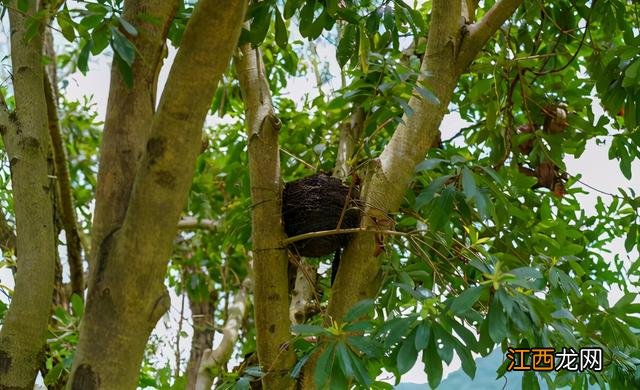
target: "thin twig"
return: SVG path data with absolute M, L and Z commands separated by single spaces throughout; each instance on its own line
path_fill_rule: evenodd
M 384 230 L 365 228 L 350 228 L 346 229 L 339 229 L 319 231 L 301 234 L 289 238 L 284 241 L 285 246 L 306 239 L 323 237 L 338 234 L 346 234 L 364 232 L 373 232 L 379 234 L 383 234 L 395 236 L 409 236 L 417 233 L 417 231 L 413 232 L 403 232 L 388 230 Z

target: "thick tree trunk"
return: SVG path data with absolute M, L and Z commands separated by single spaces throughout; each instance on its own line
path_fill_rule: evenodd
M 170 303 L 164 284 L 167 262 L 170 257 L 179 219 L 187 198 L 195 167 L 195 161 L 201 145 L 201 129 L 220 77 L 227 67 L 238 38 L 246 7 L 246 3 L 232 0 L 201 0 L 197 4 L 184 33 L 181 46 L 176 56 L 146 143 L 146 148 L 139 165 L 125 158 L 138 167 L 133 185 L 125 184 L 130 189 L 130 197 L 122 199 L 122 191 L 106 191 L 113 186 L 125 185 L 122 181 L 123 176 L 105 178 L 102 198 L 97 199 L 96 210 L 111 207 L 119 208 L 118 213 L 106 213 L 101 228 L 104 239 L 96 241 L 92 278 L 81 333 L 70 380 L 71 389 L 106 389 L 123 390 L 136 388 L 139 368 L 148 337 L 157 321 L 166 311 Z M 135 151 L 131 149 L 112 154 L 114 161 L 102 159 L 103 164 L 122 163 L 121 156 Z M 141 74 L 135 80 L 153 84 L 150 74 Z M 153 107 L 152 94 L 137 103 Z M 132 114 L 120 111 L 126 124 Z M 118 220 L 124 210 L 124 216 L 119 227 Z M 106 221 L 114 224 L 108 232 Z M 144 134 L 136 133 L 135 137 L 146 138 Z M 128 146 L 138 146 L 138 139 Z M 164 2 L 145 2 L 145 4 L 160 4 Z M 145 61 L 144 57 L 138 56 L 136 61 Z M 114 144 L 124 140 L 109 140 Z
M 420 76 L 418 83 L 433 92 L 438 99 L 438 104 L 427 101 L 416 92 L 409 102 L 413 115 L 404 115 L 401 123 L 378 159 L 369 164 L 360 198 L 366 203 L 365 215 L 360 226 L 369 229 L 389 229 L 393 223 L 388 213 L 395 212 L 400 206 L 406 190 L 412 179 L 415 167 L 424 157 L 436 137 L 458 79 L 488 40 L 502 24 L 521 5 L 522 0 L 499 0 L 478 23 L 467 26 L 461 24 L 461 3 L 456 1 L 434 0 L 433 2 L 426 54 L 421 65 L 421 75 L 429 73 L 430 77 Z M 374 296 L 381 282 L 380 270 L 382 237 L 372 232 L 359 233 L 344 252 L 337 277 L 334 284 L 325 319 L 326 324 L 332 319 L 340 319 L 357 302 Z M 304 388 L 313 388 L 313 374 L 315 367 L 315 359 L 307 363 L 304 375 Z
M 47 128 L 47 109 L 44 95 L 43 70 L 41 59 L 43 44 L 42 29 L 36 29 L 35 33 L 29 33 L 29 18 L 35 14 L 38 1 L 32 0 L 27 2 L 28 12 L 17 11 L 17 5 L 13 1 L 9 11 L 11 30 L 11 54 L 14 92 L 16 107 L 15 116 L 9 113 L 4 103 L 0 116 L 1 130 L 11 166 L 12 185 L 17 229 L 16 247 L 19 258 L 13 298 L 0 333 L 0 388 L 23 389 L 32 389 L 42 359 L 52 299 L 55 270 L 55 249 L 52 202 L 55 185 L 48 173 L 47 155 L 49 148 L 49 138 Z
M 254 313 L 257 336 L 257 349 L 260 365 L 265 374 L 262 381 L 265 389 L 286 389 L 294 386 L 289 373 L 295 361 L 294 349 L 287 344 L 291 341 L 289 314 L 288 263 L 286 249 L 283 244 L 284 234 L 281 216 L 281 185 L 278 133 L 281 124 L 273 112 L 271 96 L 259 50 L 252 49 L 249 44 L 243 46 L 236 63 L 236 71 L 238 75 L 245 107 L 248 135 L 249 170 L 251 183 L 253 267 L 255 280 L 254 297 Z
M 90 270 L 92 275 L 97 269 L 95 262 L 105 237 L 122 225 L 129 204 L 129 200 L 133 184 L 151 127 L 156 105 L 156 76 L 161 68 L 167 34 L 180 2 L 176 0 L 153 1 L 127 0 L 125 5 L 122 17 L 134 26 L 138 32 L 138 37 L 129 37 L 136 48 L 136 59 L 132 66 L 133 86 L 126 86 L 115 58 L 112 64 L 111 79 L 102 143 L 100 147 L 100 160 L 97 184 L 90 259 Z M 149 22 L 149 16 L 157 18 L 157 22 Z

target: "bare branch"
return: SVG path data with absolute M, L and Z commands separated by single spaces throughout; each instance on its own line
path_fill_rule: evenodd
M 178 230 L 190 230 L 203 229 L 212 231 L 216 231 L 220 226 L 220 220 L 202 219 L 200 220 L 195 217 L 191 216 L 184 216 L 178 223 Z
M 196 385 L 196 390 L 211 390 L 213 379 L 208 370 L 223 366 L 229 359 L 240 334 L 247 311 L 248 303 L 248 294 L 252 287 L 252 281 L 248 275 L 243 282 L 241 287 L 235 295 L 232 303 L 228 308 L 228 316 L 223 329 L 223 336 L 221 341 L 217 348 L 205 350 L 202 356 L 200 363 Z
M 467 35 L 463 37 L 459 55 L 456 61 L 456 67 L 461 73 L 470 64 L 489 39 L 500 27 L 515 11 L 523 2 L 523 0 L 500 0 L 485 14 L 481 20 L 476 23 L 467 26 Z
M 84 287 L 84 281 L 81 242 L 79 237 L 74 202 L 71 187 L 71 181 L 67 163 L 67 159 L 58 116 L 57 109 L 56 94 L 47 74 L 45 71 L 44 78 L 44 87 L 47 109 L 49 128 L 49 132 L 51 140 L 54 164 L 55 175 L 57 179 L 57 187 L 61 208 L 61 217 L 66 239 L 68 264 L 70 269 L 70 275 L 72 290 L 71 292 L 83 297 Z

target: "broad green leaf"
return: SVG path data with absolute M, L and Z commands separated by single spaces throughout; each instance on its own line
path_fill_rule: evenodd
M 495 298 L 492 305 L 491 305 L 487 319 L 489 327 L 489 334 L 492 340 L 496 343 L 500 343 L 505 338 L 507 334 L 506 327 L 506 317 L 501 304 Z
M 127 33 L 134 37 L 138 37 L 138 32 L 136 28 L 130 23 L 122 17 L 118 17 L 118 20 L 120 24 L 124 29 Z
M 74 24 L 69 14 L 69 10 L 65 7 L 63 10 L 57 14 L 56 19 L 57 21 L 63 36 L 70 42 L 74 41 L 76 37 L 75 31 Z
M 112 35 L 112 45 L 114 50 L 117 54 L 129 67 L 132 65 L 135 58 L 135 48 L 131 42 L 117 29 L 112 27 L 111 29 Z
M 292 332 L 298 334 L 317 335 L 321 334 L 326 333 L 326 329 L 321 326 L 317 325 L 303 324 L 296 324 L 291 327 Z
M 473 173 L 466 167 L 463 167 L 461 173 L 461 179 L 464 192 L 466 196 L 467 200 L 469 200 L 476 197 L 477 188 Z
M 344 374 L 347 379 L 352 379 L 354 376 L 353 366 L 352 364 L 351 357 L 348 352 L 346 345 L 342 342 L 338 342 L 336 346 L 336 357 L 339 364 Z
M 364 74 L 368 73 L 369 69 L 369 54 L 370 50 L 369 39 L 366 30 L 363 26 L 359 26 L 359 49 L 358 49 L 360 65 Z
M 374 308 L 375 301 L 371 299 L 367 299 L 360 301 L 353 306 L 345 315 L 343 319 L 346 322 L 350 322 L 365 316 L 372 312 Z
M 334 360 L 334 354 L 336 343 L 334 342 L 326 346 L 324 350 L 321 352 L 316 365 L 314 377 L 314 382 L 317 389 L 323 389 L 327 386 L 327 381 L 330 379 L 333 368 Z
M 79 54 L 78 59 L 77 65 L 79 70 L 80 70 L 83 75 L 87 75 L 86 74 L 88 70 L 88 60 L 92 45 L 93 45 L 93 40 L 89 40 L 85 42 L 85 43 Z
M 487 285 L 481 285 L 468 288 L 462 292 L 459 296 L 453 299 L 451 304 L 450 309 L 453 314 L 459 314 L 468 310 L 472 307 L 474 303 L 478 300 L 480 296 L 488 287 Z
M 275 19 L 275 40 L 278 45 L 281 49 L 285 50 L 288 44 L 288 31 L 282 16 L 278 8 L 276 6 Z
M 438 354 L 437 349 L 437 341 L 432 335 L 432 339 L 429 344 L 429 345 L 423 354 L 422 359 L 423 363 L 424 363 L 429 385 L 433 388 L 436 388 L 440 383 L 442 379 L 443 370 L 442 366 L 442 362 Z
M 415 336 L 416 332 L 414 331 L 403 341 L 399 349 L 396 359 L 397 368 L 400 375 L 402 375 L 409 371 L 414 365 L 417 359 L 418 353 L 415 346 Z
M 428 345 L 430 338 L 431 328 L 427 322 L 422 322 L 416 327 L 415 336 L 415 349 L 419 351 L 425 349 Z

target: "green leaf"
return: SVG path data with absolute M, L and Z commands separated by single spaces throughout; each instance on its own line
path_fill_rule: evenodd
M 129 88 L 133 87 L 133 76 L 131 66 L 124 61 L 119 55 L 114 55 L 114 59 L 122 77 L 124 82 Z
M 24 13 L 28 12 L 29 8 L 29 0 L 18 0 L 18 2 L 17 6 L 19 11 L 23 13 Z
M 327 332 L 326 329 L 321 326 L 317 325 L 303 324 L 296 324 L 292 325 L 291 329 L 293 333 L 301 335 L 319 335 Z
M 404 340 L 399 349 L 396 359 L 397 368 L 400 375 L 402 375 L 409 371 L 414 365 L 417 359 L 418 353 L 415 346 L 415 330 Z
M 64 368 L 63 362 L 59 362 L 53 366 L 51 370 L 48 371 L 46 375 L 43 379 L 45 384 L 49 386 L 54 384 L 57 383 Z
M 489 327 L 489 334 L 492 340 L 496 343 L 500 343 L 505 338 L 507 334 L 506 327 L 506 317 L 502 307 L 498 300 L 494 299 L 489 312 L 487 320 Z
M 287 0 L 284 7 L 284 18 L 289 19 L 292 17 L 299 6 L 304 0 Z
M 461 365 L 464 372 L 472 379 L 475 377 L 476 369 L 476 364 L 471 351 L 467 348 L 459 344 L 456 348 L 457 353 L 461 361 Z
M 109 44 L 111 38 L 111 34 L 109 30 L 108 25 L 105 23 L 93 30 L 91 37 L 93 44 L 91 48 L 91 53 L 95 56 L 101 53 Z
M 327 381 L 331 376 L 334 360 L 334 351 L 336 343 L 333 342 L 328 345 L 320 355 L 317 362 L 314 377 L 314 382 L 317 389 L 323 389 L 326 387 Z
M 462 168 L 461 176 L 463 177 L 461 179 L 464 193 L 465 193 L 467 200 L 469 200 L 475 197 L 477 192 L 477 188 L 475 180 L 472 172 L 471 172 L 466 166 Z
M 419 210 L 427 204 L 433 199 L 435 195 L 453 176 L 451 175 L 445 175 L 437 178 L 433 180 L 425 190 L 420 193 L 416 199 L 415 207 Z
M 132 65 L 135 58 L 135 48 L 133 45 L 118 29 L 111 27 L 112 37 L 112 46 L 114 50 L 117 54 L 129 67 Z
M 93 45 L 93 41 L 91 40 L 87 40 L 80 52 L 77 62 L 78 69 L 80 70 L 83 75 L 87 75 L 86 74 L 88 70 L 88 60 L 91 49 Z
M 84 309 L 84 303 L 82 297 L 81 297 L 77 294 L 73 294 L 70 300 L 71 306 L 74 316 L 78 318 L 82 318 L 83 317 Z
M 353 306 L 345 315 L 343 319 L 346 322 L 350 322 L 365 316 L 372 312 L 374 308 L 375 301 L 372 299 L 367 299 L 360 301 Z
M 344 67 L 349 60 L 354 54 L 356 49 L 356 27 L 352 25 L 347 25 L 344 29 L 336 50 L 336 58 L 338 63 L 340 67 Z
M 61 12 L 57 14 L 56 19 L 57 21 L 63 36 L 70 42 L 74 41 L 76 37 L 74 26 L 74 24 L 69 14 L 69 10 L 65 7 Z
M 127 33 L 134 37 L 138 37 L 138 32 L 136 28 L 130 23 L 123 18 L 118 16 L 118 20 L 120 24 L 124 29 Z
M 535 372 L 531 371 L 525 371 L 523 376 L 522 383 L 522 387 L 523 389 L 532 390 L 539 390 L 540 388 L 537 376 Z
M 480 285 L 469 288 L 464 291 L 457 297 L 453 299 L 451 304 L 450 309 L 453 314 L 459 314 L 464 312 L 470 309 L 473 305 L 479 298 L 483 291 L 487 289 L 487 285 Z
M 359 55 L 360 65 L 364 73 L 368 73 L 369 68 L 369 64 L 368 59 L 370 50 L 369 39 L 367 35 L 366 28 L 360 24 L 359 29 L 359 49 L 358 51 Z
M 339 364 L 346 378 L 350 380 L 354 377 L 354 374 L 352 362 L 346 346 L 343 342 L 338 342 L 336 348 L 336 357 Z
M 282 16 L 278 8 L 276 6 L 275 25 L 275 40 L 278 46 L 282 49 L 286 49 L 288 42 L 288 31 Z
M 414 318 L 404 317 L 406 318 L 395 318 L 387 322 L 381 327 L 379 332 L 383 335 L 383 341 L 384 347 L 388 349 L 401 339 L 404 335 L 405 336 L 413 324 Z
M 431 170 L 435 168 L 441 164 L 442 162 L 446 161 L 446 160 L 438 158 L 430 158 L 432 159 L 427 159 L 417 165 L 415 171 L 419 172 L 427 170 Z
M 416 350 L 420 351 L 426 348 L 428 345 L 430 337 L 431 329 L 428 323 L 423 322 L 416 327 L 415 342 L 415 346 Z
M 300 22 L 299 26 L 300 33 L 304 38 L 308 37 L 310 33 L 310 29 L 313 23 L 314 19 L 314 14 L 315 10 L 316 0 L 308 0 L 301 9 L 299 14 Z
M 638 242 L 638 225 L 631 225 L 627 234 L 627 236 L 624 243 L 625 248 L 627 252 L 631 252 L 634 247 L 639 245 Z
M 370 357 L 380 357 L 384 351 L 384 350 L 381 344 L 370 337 L 360 336 L 349 336 L 347 340 L 348 342 L 354 349 L 359 351 Z
M 292 370 L 290 376 L 293 378 L 298 378 L 302 370 L 302 369 L 311 356 L 312 356 L 313 352 L 312 352 L 305 354 L 296 364 Z
M 423 98 L 428 102 L 437 106 L 440 102 L 436 95 L 432 92 L 429 90 L 418 85 L 415 85 L 415 91 Z
M 253 13 L 254 17 L 250 25 L 249 40 L 254 47 L 259 46 L 263 42 L 266 37 L 267 33 L 269 29 L 272 16 L 272 12 L 266 4 L 265 6 L 261 7 Z
M 355 377 L 359 384 L 363 385 L 366 389 L 371 387 L 371 378 L 366 368 L 363 364 L 364 360 L 363 360 L 357 356 L 349 349 L 348 351 L 351 358 L 352 364 L 354 369 Z
M 428 378 L 428 383 L 432 388 L 436 388 L 440 383 L 442 379 L 443 370 L 442 366 L 442 362 L 438 354 L 437 349 L 437 341 L 432 335 L 432 339 L 429 344 L 429 345 L 423 354 L 422 358 Z

